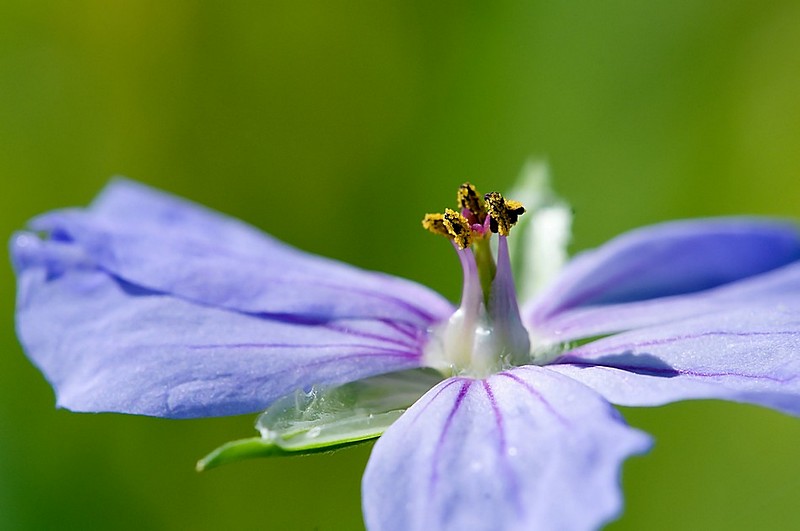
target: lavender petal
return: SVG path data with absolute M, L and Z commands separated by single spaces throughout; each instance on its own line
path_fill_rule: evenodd
M 795 262 L 768 272 L 697 293 L 625 303 L 580 307 L 559 313 L 539 324 L 535 331 L 540 337 L 557 339 L 564 342 L 582 338 L 598 336 L 684 320 L 693 317 L 725 312 L 733 308 L 750 306 L 755 300 L 760 304 L 789 302 L 800 299 L 800 262 Z
M 716 288 L 720 289 L 791 264 L 800 259 L 800 233 L 794 223 L 752 218 L 719 219 L 679 221 L 638 229 L 618 237 L 597 249 L 580 255 L 567 266 L 552 287 L 525 308 L 524 321 L 545 336 L 568 339 L 624 329 L 637 324 L 616 321 L 611 313 L 606 320 L 601 314 L 605 307 L 624 313 L 626 304 L 637 305 L 628 313 L 636 316 L 648 311 L 645 320 L 676 319 L 686 315 L 680 313 L 689 310 L 687 305 L 674 309 L 676 316 L 664 312 L 659 304 L 648 308 L 647 301 L 665 300 L 671 305 L 676 297 L 697 294 Z M 578 313 L 576 320 L 585 319 L 585 331 L 573 322 L 567 335 L 564 328 L 571 324 L 558 321 L 563 317 L 569 321 L 570 313 Z
M 437 385 L 385 432 L 375 445 L 362 483 L 364 514 L 370 530 L 412 530 L 579 529 L 594 529 L 618 515 L 621 508 L 619 473 L 622 460 L 649 448 L 649 437 L 626 426 L 609 403 L 585 387 L 544 367 L 524 367 L 494 375 L 485 380 L 452 378 Z
M 779 300 L 772 302 L 754 301 L 748 306 L 740 305 L 731 310 L 715 312 L 673 323 L 624 333 L 598 340 L 567 352 L 551 368 L 588 385 L 616 404 L 630 406 L 655 406 L 679 400 L 713 398 L 756 404 L 800 416 L 800 302 Z
M 142 287 L 107 273 L 84 249 L 73 242 L 54 239 L 43 241 L 31 233 L 20 233 L 12 241 L 12 253 L 18 277 L 17 331 L 27 353 L 54 387 L 59 406 L 79 411 L 108 411 L 177 418 L 240 414 L 262 410 L 276 399 L 298 389 L 316 385 L 335 385 L 377 374 L 419 366 L 425 330 L 372 318 L 333 318 L 320 322 L 294 315 L 249 314 L 206 305 Z
M 418 284 L 388 275 L 365 271 L 331 260 L 301 252 L 243 223 L 190 202 L 130 181 L 116 180 L 111 183 L 90 208 L 51 212 L 34 220 L 30 226 L 35 230 L 45 232 L 53 239 L 74 243 L 103 270 L 132 284 L 204 304 L 252 313 L 294 315 L 307 320 L 325 321 L 346 318 L 386 319 L 420 328 L 449 316 L 454 308 L 440 295 Z

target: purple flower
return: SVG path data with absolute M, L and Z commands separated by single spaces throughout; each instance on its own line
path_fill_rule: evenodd
M 426 228 L 451 238 L 464 271 L 464 289 L 458 309 L 422 285 L 302 253 L 238 221 L 133 182 L 117 179 L 86 209 L 55 211 L 36 218 L 12 240 L 12 258 L 18 277 L 17 329 L 28 355 L 55 388 L 58 405 L 77 411 L 109 411 L 175 418 L 203 417 L 264 411 L 257 424 L 262 436 L 227 444 L 200 463 L 205 467 L 248 456 L 324 450 L 379 436 L 363 479 L 363 511 L 369 529 L 593 529 L 616 516 L 622 508 L 618 474 L 623 459 L 649 449 L 649 437 L 627 426 L 612 405 L 653 406 L 684 399 L 719 398 L 762 405 L 799 416 L 800 410 L 800 234 L 795 224 L 773 220 L 738 218 L 673 222 L 632 231 L 561 266 L 569 225 L 568 209 L 540 183 L 521 192 L 529 211 L 497 194 L 480 195 L 467 184 L 460 189 L 458 209 L 426 217 Z M 522 277 L 525 302 L 519 309 L 511 270 L 512 259 Z

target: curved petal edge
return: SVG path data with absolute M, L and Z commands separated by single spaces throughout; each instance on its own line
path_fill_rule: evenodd
M 593 388 L 613 403 L 626 406 L 654 406 L 687 399 L 723 399 L 759 405 L 800 416 L 800 303 L 787 300 L 758 302 L 658 326 L 649 327 L 600 339 L 567 352 L 550 367 Z
M 234 415 L 259 411 L 286 394 L 315 385 L 336 385 L 387 372 L 419 367 L 424 330 L 398 326 L 376 319 L 309 322 L 277 316 L 248 314 L 199 304 L 127 283 L 98 268 L 79 248 L 69 242 L 45 241 L 23 232 L 13 239 L 15 268 L 18 276 L 16 331 L 28 355 L 53 386 L 59 406 L 78 411 L 93 412 L 107 411 L 176 418 Z
M 452 378 L 436 386 L 384 433 L 375 446 L 362 483 L 364 515 L 369 530 L 397 530 L 594 529 L 618 515 L 622 505 L 619 482 L 621 464 L 627 457 L 649 450 L 650 437 L 627 426 L 613 407 L 588 388 L 545 367 L 528 366 L 500 373 L 483 380 Z

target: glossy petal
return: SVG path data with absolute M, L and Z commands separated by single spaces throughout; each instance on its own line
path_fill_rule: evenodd
M 769 302 L 760 301 L 725 312 L 717 312 L 662 326 L 652 327 L 608 337 L 569 351 L 550 368 L 584 383 L 598 391 L 613 403 L 629 406 L 653 406 L 679 400 L 702 398 L 716 398 L 757 404 L 800 416 L 800 300 Z
M 54 387 L 59 405 L 78 411 L 111 411 L 168 417 L 199 417 L 247 413 L 264 409 L 272 401 L 297 389 L 316 384 L 338 384 L 385 372 L 418 366 L 424 329 L 373 319 L 328 319 L 323 322 L 305 321 L 299 316 L 255 315 L 204 305 L 138 286 L 108 274 L 80 247 L 71 242 L 55 240 L 43 241 L 30 233 L 20 233 L 12 241 L 12 253 L 18 276 L 17 331 L 30 357 Z
M 619 476 L 621 462 L 630 455 L 648 450 L 649 437 L 626 426 L 612 407 L 591 390 L 544 367 L 525 367 L 498 374 L 484 380 L 453 378 L 439 384 L 403 415 L 376 443 L 362 483 L 366 524 L 371 531 L 402 530 L 464 530 L 593 529 L 617 515 L 621 507 Z
M 524 310 L 524 319 L 531 327 L 548 335 L 559 332 L 553 322 L 565 313 L 579 309 L 638 302 L 700 292 L 753 277 L 790 264 L 800 259 L 800 234 L 795 224 L 758 219 L 731 218 L 709 220 L 672 222 L 636 230 L 623 235 L 593 251 L 580 255 L 569 264 L 552 287 Z M 660 306 L 654 306 L 650 311 L 664 315 Z M 609 325 L 619 330 L 624 325 Z
M 423 328 L 432 321 L 447 318 L 454 308 L 438 294 L 412 282 L 382 274 L 365 271 L 331 260 L 301 252 L 242 223 L 179 198 L 124 180 L 116 180 L 107 188 L 90 209 L 59 211 L 43 215 L 32 222 L 32 229 L 49 233 L 53 239 L 76 243 L 100 268 L 137 286 L 178 296 L 196 302 L 248 312 L 277 314 L 322 322 L 337 319 L 390 319 L 400 326 Z
M 795 262 L 774 270 L 704 291 L 688 294 L 626 303 L 581 307 L 558 313 L 537 326 L 536 332 L 540 337 L 556 339 L 565 342 L 577 339 L 604 335 L 682 320 L 692 317 L 728 311 L 732 308 L 749 306 L 755 302 L 759 304 L 788 302 L 800 300 L 800 262 Z

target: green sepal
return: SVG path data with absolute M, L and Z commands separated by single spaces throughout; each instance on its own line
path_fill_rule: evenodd
M 262 436 L 227 442 L 196 463 L 199 471 L 225 464 L 250 458 L 300 455 L 330 451 L 375 439 L 379 436 L 427 391 L 442 379 L 442 375 L 430 369 L 412 369 L 368 378 L 332 388 L 311 388 L 308 392 L 298 391 L 277 400 L 259 417 L 256 427 Z
M 313 447 L 286 449 L 281 447 L 267 439 L 260 437 L 255 437 L 231 441 L 222 445 L 214 450 L 197 462 L 196 469 L 200 472 L 223 465 L 253 458 L 280 457 L 308 455 L 335 451 L 339 449 L 369 442 L 382 434 L 367 435 L 348 441 L 342 441 L 336 444 L 330 444 Z

